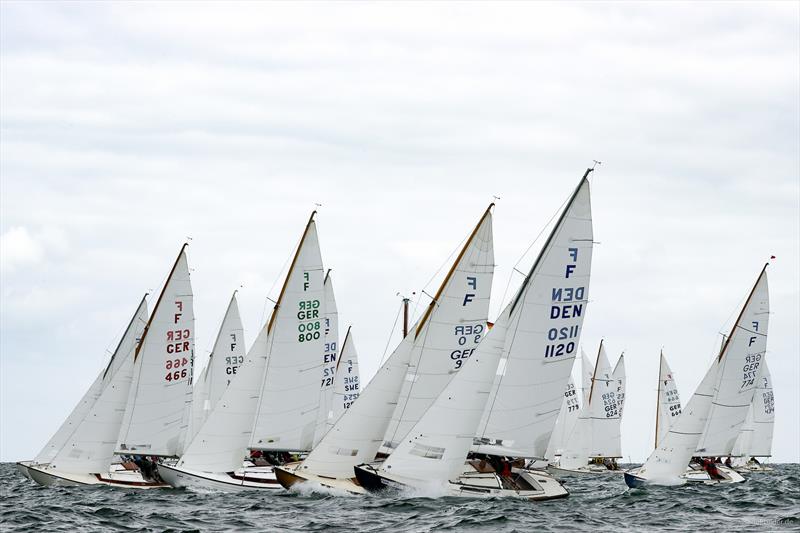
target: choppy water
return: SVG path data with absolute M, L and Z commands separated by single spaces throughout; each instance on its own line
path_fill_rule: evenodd
M 517 531 L 524 532 L 566 530 L 579 531 L 618 530 L 647 531 L 765 531 L 800 530 L 800 464 L 777 465 L 773 473 L 749 474 L 746 483 L 724 486 L 695 485 L 669 488 L 627 489 L 621 476 L 574 477 L 565 479 L 571 494 L 567 499 L 536 503 L 511 499 L 477 500 L 454 498 L 427 498 L 408 494 L 350 497 L 319 493 L 200 493 L 173 489 L 138 491 L 102 487 L 88 488 L 43 488 L 20 476 L 12 463 L 0 464 L 0 530 L 5 531 L 264 531 L 283 530 L 304 532 L 334 530 L 338 532 L 384 531 L 402 532 L 449 531 Z

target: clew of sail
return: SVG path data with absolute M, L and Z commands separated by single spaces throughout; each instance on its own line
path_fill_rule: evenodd
M 134 355 L 133 380 L 117 443 L 115 453 L 163 456 L 178 456 L 182 453 L 191 414 L 192 378 L 194 351 L 194 327 L 193 296 L 184 244 L 167 279 Z
M 569 378 L 587 306 L 593 242 L 590 191 L 587 171 L 568 202 L 511 305 L 508 337 L 484 414 L 478 429 L 475 451 L 489 454 L 543 458 L 561 406 L 564 388 Z

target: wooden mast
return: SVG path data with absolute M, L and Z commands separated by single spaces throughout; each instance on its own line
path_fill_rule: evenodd
M 591 386 L 590 387 L 590 393 L 588 403 L 591 404 L 594 386 L 596 378 L 597 371 L 599 364 L 599 357 L 602 350 L 603 344 L 603 339 L 601 339 L 600 348 L 599 346 L 596 362 L 594 369 Z
M 408 318 L 409 298 L 404 297 L 402 301 L 403 305 L 403 339 L 408 335 Z
M 491 203 L 487 208 L 480 220 L 473 230 L 450 269 L 447 274 L 434 297 L 425 312 L 416 329 L 415 338 L 419 335 L 432 312 L 447 284 L 451 278 L 456 268 L 475 236 L 478 230 L 490 213 L 490 211 L 495 204 Z
M 168 285 L 171 280 L 180 259 L 184 253 L 185 248 L 189 245 L 185 242 L 182 246 L 180 251 L 165 282 L 158 299 L 145 327 L 144 327 L 141 339 L 135 350 L 134 361 L 135 361 L 145 341 L 147 334 L 161 302 L 165 291 Z
M 309 230 L 316 214 L 316 209 L 311 214 L 295 253 L 283 284 L 278 298 L 273 309 L 273 312 L 268 323 L 267 329 L 267 333 L 270 333 L 277 315 L 281 302 L 287 288 L 289 279 L 292 272 L 293 271 L 300 252 L 307 236 Z
M 660 353 L 660 360 L 658 374 L 657 398 L 656 409 L 655 437 L 654 438 L 655 442 L 654 449 L 657 449 L 658 445 L 658 429 L 659 421 L 660 405 L 661 383 L 662 380 L 661 369 L 663 366 L 663 349 Z

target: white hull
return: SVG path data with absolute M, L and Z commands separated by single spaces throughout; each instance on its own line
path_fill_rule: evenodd
M 444 488 L 444 496 L 451 496 L 475 498 L 487 498 L 510 497 L 525 499 L 532 501 L 541 501 L 567 497 L 570 493 L 554 478 L 543 471 L 512 468 L 512 477 L 505 478 L 495 473 L 479 472 L 466 465 L 467 470 L 455 481 L 449 481 Z M 431 488 L 430 484 L 420 480 L 402 479 L 376 470 L 373 465 L 359 465 L 355 469 L 359 482 L 372 492 L 388 488 L 402 489 L 407 488 L 427 490 Z
M 28 479 L 33 480 L 29 472 L 29 467 L 35 463 L 32 461 L 20 461 L 15 464 L 17 469 L 19 473 Z
M 305 484 L 316 485 L 328 489 L 337 490 L 359 495 L 366 494 L 366 490 L 358 484 L 356 478 L 340 479 L 321 476 L 308 472 L 297 471 L 302 462 L 296 462 L 283 465 L 275 468 L 276 477 L 283 487 L 287 489 L 294 486 Z
M 261 467 L 257 466 L 238 469 L 234 472 L 211 472 L 195 471 L 173 465 L 159 464 L 158 469 L 159 473 L 166 483 L 175 488 L 185 488 L 199 490 L 223 491 L 282 490 L 271 467 Z
M 589 465 L 575 469 L 569 469 L 551 465 L 546 468 L 548 472 L 554 475 L 624 475 L 624 470 L 611 470 L 601 465 Z
M 625 479 L 626 483 L 629 487 L 636 488 L 652 484 L 659 485 L 681 485 L 687 483 L 701 483 L 709 485 L 730 484 L 743 482 L 746 480 L 739 473 L 729 468 L 717 464 L 717 469 L 722 477 L 721 479 L 712 479 L 710 475 L 704 470 L 699 467 L 695 468 L 688 466 L 686 471 L 678 477 L 675 483 L 654 483 L 650 480 L 640 477 L 638 468 L 625 472 Z
M 139 471 L 118 470 L 101 474 L 93 473 L 69 473 L 50 468 L 46 465 L 28 465 L 27 469 L 31 479 L 43 486 L 66 487 L 76 487 L 92 485 L 101 485 L 128 488 L 147 489 L 168 487 L 163 483 L 145 480 Z

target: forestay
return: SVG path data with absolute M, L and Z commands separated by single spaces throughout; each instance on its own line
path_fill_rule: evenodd
M 338 312 L 330 272 L 329 270 L 324 280 L 325 302 L 324 331 L 325 338 L 321 364 L 320 383 L 320 404 L 318 412 L 313 445 L 315 446 L 332 424 L 331 418 L 333 417 L 332 407 L 339 353 L 339 335 Z
M 662 352 L 660 358 L 660 364 L 657 403 L 655 438 L 655 447 L 657 447 L 675 421 L 681 414 L 681 404 L 678 390 L 671 370 Z
M 193 296 L 184 244 L 166 281 L 134 356 L 133 380 L 115 453 L 166 456 L 179 456 L 182 452 L 191 413 L 192 379 L 194 352 L 194 327 Z
M 52 461 L 51 467 L 59 471 L 79 474 L 108 472 L 114 455 L 114 449 L 120 429 L 132 380 L 134 352 L 138 344 L 147 321 L 147 301 L 143 298 L 116 348 L 106 372 L 108 383 L 90 409 Z
M 360 395 L 360 378 L 358 366 L 358 357 L 353 337 L 352 328 L 349 327 L 341 346 L 341 355 L 337 361 L 334 391 L 332 402 L 332 416 L 328 420 L 328 427 L 332 427 Z
M 315 222 L 312 213 L 289 270 L 268 326 L 269 336 L 267 366 L 259 397 L 253 432 L 249 446 L 252 449 L 267 450 L 306 451 L 312 448 L 320 398 L 320 359 L 323 353 L 325 340 L 324 329 L 325 302 L 324 297 L 324 272 Z
M 698 445 L 697 455 L 706 456 L 721 456 L 730 455 L 735 441 L 745 420 L 760 377 L 760 370 L 766 350 L 769 316 L 769 299 L 766 269 L 765 265 L 720 354 L 720 373 L 716 384 L 708 423 Z
M 479 452 L 526 457 L 543 458 L 562 402 L 564 387 L 569 378 L 587 306 L 593 242 L 588 170 L 570 199 L 517 295 L 512 302 L 507 345 L 499 365 L 490 397 L 478 433 Z
M 409 335 L 415 335 L 408 372 L 384 440 L 384 445 L 388 451 L 394 448 L 398 440 L 405 436 L 446 385 L 454 373 L 458 372 L 486 334 L 489 304 L 494 268 L 494 261 L 491 204 L 486 210 L 465 243 L 453 265 L 414 331 Z
M 245 348 L 243 328 L 241 320 L 235 290 L 224 316 L 213 347 L 208 363 L 195 384 L 195 389 L 193 397 L 192 437 L 197 433 L 205 420 L 216 405 L 231 381 L 241 369 L 245 359 Z

